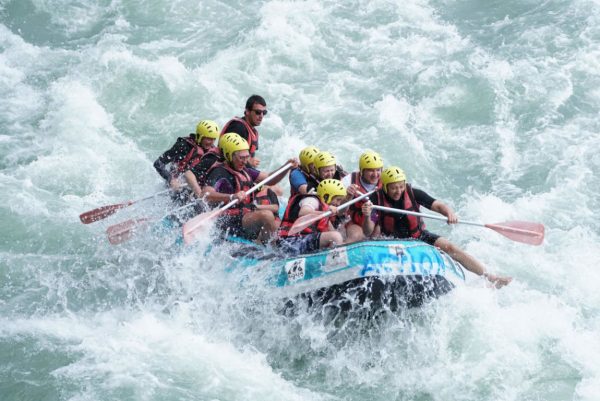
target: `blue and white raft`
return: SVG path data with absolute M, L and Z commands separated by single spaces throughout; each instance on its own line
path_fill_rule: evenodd
M 358 304 L 372 308 L 384 307 L 393 310 L 400 308 L 420 306 L 426 299 L 436 298 L 450 291 L 457 284 L 465 281 L 465 275 L 461 265 L 436 248 L 420 241 L 410 240 L 370 240 L 341 246 L 319 252 L 284 258 L 264 255 L 256 258 L 256 253 L 247 248 L 233 253 L 236 261 L 229 270 L 235 270 L 241 267 L 245 268 L 245 274 L 249 274 L 253 271 L 262 271 L 266 280 L 266 284 L 282 297 L 291 300 L 300 297 L 308 301 L 309 305 L 334 303 L 339 309 L 346 310 Z

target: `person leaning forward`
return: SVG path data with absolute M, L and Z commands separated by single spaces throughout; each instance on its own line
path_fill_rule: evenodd
M 439 248 L 450 255 L 454 259 L 464 266 L 468 270 L 478 275 L 483 276 L 498 288 L 509 284 L 513 278 L 498 276 L 488 273 L 482 263 L 445 238 L 426 230 L 422 217 L 372 210 L 373 204 L 398 209 L 418 212 L 421 206 L 446 216 L 448 224 L 456 224 L 458 219 L 453 210 L 442 202 L 433 198 L 424 191 L 412 187 L 406 181 L 406 176 L 403 170 L 395 166 L 386 168 L 382 173 L 382 188 L 372 195 L 369 202 L 364 203 L 362 211 L 365 216 L 371 216 L 363 220 L 363 232 L 365 236 L 385 236 L 399 238 L 414 238 Z
M 267 178 L 270 174 L 251 168 L 247 167 L 247 163 L 250 157 L 249 146 L 247 142 L 237 134 L 231 134 L 232 138 L 222 145 L 223 155 L 226 162 L 213 165 L 208 174 L 202 195 L 208 203 L 227 203 L 235 199 L 240 200 L 237 204 L 223 212 L 222 216 L 217 221 L 217 226 L 227 234 L 238 236 L 251 240 L 257 239 L 261 243 L 267 243 L 278 227 L 273 212 L 268 209 L 257 209 L 254 198 L 254 194 L 246 195 L 247 191 L 257 183 Z M 279 182 L 287 173 L 287 169 L 274 177 L 272 182 Z M 288 161 L 295 168 L 299 164 L 295 158 Z

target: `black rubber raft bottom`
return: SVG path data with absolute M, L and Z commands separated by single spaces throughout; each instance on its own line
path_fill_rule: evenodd
M 349 315 L 355 313 L 373 315 L 384 311 L 395 312 L 420 307 L 427 302 L 446 294 L 453 289 L 454 285 L 442 276 L 398 276 L 394 278 L 373 276 L 354 279 L 346 282 L 296 296 L 287 300 L 281 312 L 288 316 L 295 315 L 300 309 L 309 312 L 317 312 L 322 315 L 331 316 Z

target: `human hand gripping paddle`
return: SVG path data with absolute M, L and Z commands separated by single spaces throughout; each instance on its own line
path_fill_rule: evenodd
M 104 206 L 85 212 L 80 215 L 80 219 L 83 224 L 89 224 L 106 218 L 114 214 L 119 210 L 127 207 L 139 202 L 150 199 L 160 195 L 165 194 L 172 191 L 170 188 L 146 197 L 135 200 L 131 200 L 124 202 L 116 204 Z
M 515 241 L 532 245 L 539 245 L 543 243 L 545 229 L 543 224 L 523 221 L 512 221 L 489 224 L 461 220 L 457 223 L 489 228 L 510 239 Z M 391 213 L 403 214 L 417 216 L 439 220 L 447 221 L 447 217 L 398 209 L 375 205 L 373 205 L 372 209 L 384 211 Z
M 200 214 L 186 222 L 183 226 L 183 235 L 184 243 L 187 245 L 191 244 L 194 240 L 199 232 L 205 227 L 207 223 L 228 209 L 236 205 L 239 201 L 239 199 L 235 199 L 222 207 L 205 213 Z M 279 175 L 293 166 L 293 164 L 288 162 L 279 169 L 271 174 L 262 181 L 257 184 L 244 192 L 248 196 L 264 185 L 271 181 Z
M 300 232 L 312 224 L 324 218 L 331 216 L 333 213 L 330 209 L 330 211 L 311 213 L 303 216 L 297 219 L 292 226 L 289 232 L 289 236 L 294 235 Z M 336 208 L 338 211 L 347 208 L 352 205 L 360 201 L 374 193 L 377 190 L 374 190 L 363 194 L 341 205 Z

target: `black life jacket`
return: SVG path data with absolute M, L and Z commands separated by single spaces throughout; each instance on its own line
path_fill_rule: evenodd
M 425 228 L 425 225 L 422 218 L 418 216 L 404 215 L 382 211 L 378 211 L 380 218 L 379 222 L 382 234 L 386 236 L 399 237 L 403 237 L 407 229 L 410 237 L 415 238 L 419 238 Z M 411 186 L 407 183 L 402 199 L 402 210 L 420 212 L 419 205 L 416 200 Z M 394 207 L 387 197 L 383 189 L 376 191 L 377 199 L 377 204 L 386 207 Z
M 321 201 L 316 195 L 308 194 L 298 194 L 291 197 L 289 201 L 278 231 L 278 237 L 290 237 L 289 232 L 295 221 L 298 219 L 300 210 L 300 201 L 305 198 L 310 197 L 316 198 L 319 202 L 319 211 L 326 211 L 329 209 L 328 205 Z M 323 218 L 293 236 L 305 235 L 316 232 L 324 232 L 328 231 L 329 218 Z

